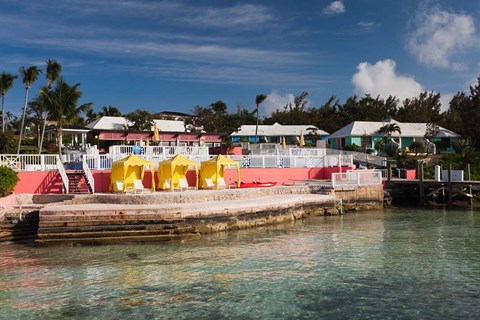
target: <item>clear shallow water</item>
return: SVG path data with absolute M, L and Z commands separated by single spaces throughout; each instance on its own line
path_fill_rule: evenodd
M 37 248 L 0 243 L 0 319 L 368 319 L 480 319 L 480 211 L 435 211 L 398 209 L 390 211 L 350 214 L 343 217 L 317 217 L 290 224 L 209 236 L 195 241 L 153 244 L 86 247 L 59 247 Z

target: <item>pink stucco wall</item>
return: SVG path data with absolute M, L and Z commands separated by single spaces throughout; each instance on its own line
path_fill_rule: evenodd
M 5 197 L 0 198 L 0 209 L 8 208 L 12 207 L 15 203 L 15 194 L 12 194 Z
M 263 182 L 277 182 L 277 185 L 290 184 L 294 184 L 295 180 L 316 179 L 331 179 L 332 173 L 341 171 L 344 172 L 353 168 L 347 167 L 329 167 L 327 168 L 253 168 L 241 169 L 241 181 L 247 183 L 256 181 Z M 25 193 L 34 194 L 57 193 L 62 193 L 62 185 L 61 178 L 58 172 L 54 171 L 37 171 L 35 172 L 18 172 L 20 180 L 14 191 L 17 194 Z M 104 192 L 109 192 L 110 178 L 110 170 L 91 170 L 95 181 L 95 192 L 99 193 Z M 227 184 L 234 184 L 237 180 L 237 174 L 235 169 L 227 169 L 225 173 L 225 180 Z M 146 188 L 151 188 L 151 172 L 146 170 L 143 182 Z M 190 185 L 195 185 L 195 172 L 190 170 L 187 174 L 187 179 Z M 157 183 L 157 177 L 155 172 L 155 183 Z

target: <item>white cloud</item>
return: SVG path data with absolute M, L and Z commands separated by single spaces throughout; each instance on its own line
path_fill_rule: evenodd
M 265 117 L 270 116 L 274 111 L 279 110 L 283 110 L 283 107 L 289 103 L 294 101 L 295 96 L 291 93 L 280 93 L 274 90 L 269 94 L 267 95 L 267 99 L 262 103 L 260 107 L 259 114 Z
M 323 13 L 329 15 L 341 14 L 345 12 L 345 6 L 342 1 L 332 1 L 328 6 L 323 9 Z
M 440 99 L 441 107 L 441 111 L 443 112 L 448 110 L 450 102 L 452 99 L 454 95 L 453 93 L 447 93 L 445 94 L 441 94 Z
M 423 64 L 431 67 L 435 67 L 447 69 L 460 70 L 466 67 L 462 64 L 453 60 L 457 54 L 477 44 L 477 37 L 475 33 L 474 19 L 471 15 L 450 13 L 437 8 L 426 8 L 420 10 L 414 22 L 416 30 L 410 34 L 407 43 L 407 49 Z
M 377 27 L 377 24 L 375 22 L 371 21 L 361 21 L 357 24 L 361 31 L 367 31 L 365 32 L 371 31 Z
M 266 23 L 274 20 L 274 18 L 271 14 L 271 9 L 261 5 L 247 4 L 238 4 L 232 7 L 222 8 L 212 8 L 204 9 L 200 12 L 197 12 L 194 17 L 189 17 L 185 20 L 190 24 L 201 26 L 205 26 L 223 27 L 227 26 L 230 28 L 236 28 L 241 27 L 250 28 L 257 27 Z
M 357 66 L 357 72 L 353 75 L 352 80 L 354 86 L 355 94 L 360 95 L 369 94 L 373 96 L 380 95 L 381 98 L 388 98 L 390 95 L 395 96 L 401 101 L 405 99 L 414 97 L 424 91 L 422 85 L 415 81 L 414 77 L 408 77 L 396 74 L 396 65 L 395 61 L 388 59 L 380 61 L 373 65 L 365 62 L 361 63 Z

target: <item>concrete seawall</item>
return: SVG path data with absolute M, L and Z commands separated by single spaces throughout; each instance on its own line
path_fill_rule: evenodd
M 378 208 L 382 206 L 383 194 L 381 187 L 363 187 L 357 190 L 335 190 L 314 186 L 297 185 L 268 188 L 213 190 L 208 190 L 177 192 L 159 192 L 140 194 L 106 194 L 78 195 L 74 197 L 61 197 L 57 203 L 53 196 L 33 196 L 23 195 L 17 198 L 18 205 L 26 208 L 40 205 L 39 212 L 38 232 L 35 240 L 35 244 L 46 245 L 66 244 L 70 245 L 159 241 L 197 237 L 209 233 L 249 228 L 290 221 L 316 215 L 338 215 L 342 198 L 345 211 Z

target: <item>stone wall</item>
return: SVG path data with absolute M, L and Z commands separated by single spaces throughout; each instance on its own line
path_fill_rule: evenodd
M 344 211 L 351 211 L 377 209 L 383 209 L 384 191 L 382 185 L 374 186 L 347 187 L 341 188 L 335 188 L 334 193 L 338 199 L 342 199 L 342 203 Z

